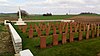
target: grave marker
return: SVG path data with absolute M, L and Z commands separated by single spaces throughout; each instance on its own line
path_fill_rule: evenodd
M 53 45 L 58 45 L 58 35 L 57 34 L 53 34 Z
M 66 33 L 63 33 L 62 36 L 62 44 L 65 44 L 66 42 Z
M 68 33 L 68 23 L 67 24 L 66 22 L 65 33 Z
M 79 41 L 83 40 L 82 39 L 82 35 L 83 37 L 82 32 L 82 28 L 80 23 L 79 28 Z
M 74 41 L 74 33 L 72 32 L 70 32 L 70 36 L 69 41 L 72 42 Z
M 60 34 L 62 34 L 62 29 L 60 25 L 58 29 Z
M 40 29 L 38 29 L 37 28 L 38 36 L 41 36 L 42 34 Z
M 33 28 L 30 28 L 29 31 L 29 38 L 32 38 L 33 36 Z
M 100 31 L 99 27 L 100 27 L 98 23 L 97 26 L 97 37 L 99 37 Z
M 95 35 L 94 26 L 95 25 L 91 24 L 91 30 L 92 38 L 96 37 L 93 35 Z
M 53 34 L 56 34 L 56 28 L 53 24 Z
M 70 33 L 72 33 L 72 23 L 70 23 Z
M 72 31 L 72 23 L 70 23 L 70 35 L 69 33 L 70 37 L 69 41 L 70 39 L 70 42 L 72 42 L 74 41 L 74 33 Z
M 22 32 L 25 33 L 27 29 L 27 25 L 25 25 L 24 27 L 23 25 Z
M 84 33 L 86 30 L 86 25 L 85 22 L 83 27 Z
M 40 48 L 46 48 L 46 36 L 40 36 Z
M 48 26 L 46 29 L 46 35 L 48 36 L 50 31 L 50 27 Z
M 76 33 L 77 31 L 77 23 L 75 21 L 74 25 L 74 29 Z
M 89 35 L 90 31 L 89 33 L 90 25 L 87 25 L 87 30 L 86 35 L 86 39 L 89 39 Z

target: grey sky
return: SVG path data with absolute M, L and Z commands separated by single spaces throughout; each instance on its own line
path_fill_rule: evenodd
M 0 0 L 0 12 L 17 12 L 18 11 L 18 7 L 20 4 L 21 8 L 22 9 L 23 9 L 27 11 L 28 13 L 33 14 L 41 14 L 45 13 L 50 12 L 54 14 L 64 14 L 69 13 L 69 10 L 71 14 L 76 14 L 82 12 L 88 12 L 99 13 L 100 15 L 100 0 Z

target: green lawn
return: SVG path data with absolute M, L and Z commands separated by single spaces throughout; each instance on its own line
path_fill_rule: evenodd
M 50 47 L 52 44 L 52 35 L 49 36 L 48 35 L 46 39 L 47 43 L 46 41 L 47 45 L 51 45 L 46 47 L 48 48 L 42 49 L 39 48 L 40 42 L 40 38 L 39 37 L 31 38 L 32 39 L 28 38 L 28 37 L 27 33 L 22 33 L 22 31 L 18 30 L 17 26 L 14 26 L 19 34 L 22 38 L 23 42 L 23 50 L 26 49 L 30 49 L 35 56 L 96 56 L 100 51 L 100 37 L 96 37 L 93 39 L 92 40 L 91 36 L 89 40 L 85 40 L 85 38 L 81 41 L 79 41 L 75 40 L 75 41 L 71 43 L 67 42 L 66 44 L 59 44 L 58 46 L 54 46 Z M 63 35 L 59 34 L 59 38 L 58 39 L 60 43 L 61 40 L 61 36 Z M 75 33 L 75 38 L 77 38 L 78 37 L 78 33 Z M 69 35 L 68 33 L 66 38 L 69 39 Z M 31 23 L 28 23 L 29 26 Z M 84 33 L 83 33 L 84 35 L 86 34 Z M 34 24 L 33 22 L 32 25 Z M 37 22 L 36 24 L 38 24 Z
M 94 15 L 90 14 L 83 14 L 81 15 L 58 15 L 48 16 L 36 15 L 28 15 L 30 16 L 23 17 L 23 19 L 27 19 L 38 20 L 52 20 L 61 19 L 65 19 L 70 18 L 76 16 L 100 16 L 98 13 L 98 15 L 92 14 Z M 0 15 L 0 19 L 6 19 L 11 20 L 9 19 L 14 19 L 18 18 L 16 14 L 6 14 L 8 15 L 3 14 L 5 15 Z
M 78 15 L 59 15 L 47 16 L 38 15 L 32 16 L 34 15 L 30 15 L 26 17 L 22 17 L 23 21 L 25 19 L 26 20 L 30 19 L 28 20 L 32 19 L 30 20 L 55 20 L 60 19 L 58 20 L 70 18 Z M 3 16 L 0 16 L 0 20 L 2 20 L 3 22 L 4 19 L 9 20 L 16 20 L 18 17 L 14 15 L 10 16 L 12 15 L 8 16 L 10 15 L 6 16 L 7 15 Z
M 57 46 L 54 46 L 50 47 L 52 48 L 48 47 L 45 49 L 40 49 L 39 46 L 40 42 L 40 38 L 38 37 L 30 39 L 28 38 L 27 33 L 25 34 L 21 32 L 21 31 L 16 28 L 17 32 L 19 33 L 22 38 L 23 42 L 23 50 L 26 49 L 30 49 L 34 55 L 35 56 L 96 56 L 96 53 L 97 55 L 100 51 L 100 37 L 97 38 L 96 36 L 94 39 L 91 38 L 88 40 L 83 39 L 82 41 L 78 41 L 74 40 L 76 41 L 72 43 L 67 42 L 67 43 L 63 45 L 61 44 Z M 54 15 L 52 16 L 32 16 L 26 17 L 27 19 L 40 20 L 50 20 L 63 19 L 70 18 L 78 15 Z M 50 44 L 52 44 L 52 35 L 46 37 L 48 38 L 46 39 L 47 41 L 48 46 Z M 5 31 L 3 25 L 4 24 L 0 24 L 0 32 L 3 31 Z M 7 53 L 3 53 L 6 54 L 2 56 L 12 56 L 12 54 Z M 59 34 L 59 41 L 61 41 L 61 34 Z M 76 38 L 75 36 L 76 39 L 78 37 L 78 33 L 75 34 Z M 69 34 L 68 33 L 67 40 L 69 38 Z M 85 15 L 86 16 L 92 16 L 90 15 Z M 91 15 L 94 16 L 98 16 L 96 15 Z M 83 15 L 79 15 L 79 16 L 83 16 Z M 31 24 L 33 23 L 28 23 Z M 83 34 L 85 35 L 84 32 Z
M 100 52 L 100 37 L 92 39 L 86 40 L 85 39 L 81 41 L 80 42 L 76 41 L 72 43 L 69 43 L 69 42 L 63 45 L 62 44 L 57 46 L 54 46 L 50 48 L 42 49 L 39 48 L 40 40 L 39 42 L 40 38 L 39 37 L 35 38 L 29 39 L 26 34 L 20 33 L 21 38 L 22 36 L 23 42 L 23 49 L 30 49 L 35 56 L 48 56 L 46 55 L 53 56 L 94 56 L 98 53 Z M 52 36 L 48 36 L 47 39 L 47 44 L 51 44 L 52 42 Z M 61 35 L 59 35 L 59 41 L 61 41 Z
M 7 30 L 3 23 L 0 23 L 0 32 L 6 32 Z
M 48 16 L 44 16 L 39 15 L 35 16 L 29 16 L 25 18 L 27 18 L 37 20 L 52 20 L 63 19 L 70 18 L 74 16 L 77 16 L 75 15 L 58 15 Z M 23 19 L 24 19 L 24 18 L 23 17 Z

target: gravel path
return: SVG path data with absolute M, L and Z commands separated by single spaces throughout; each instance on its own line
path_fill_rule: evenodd
M 51 22 L 60 21 L 62 20 L 23 20 L 26 22 Z M 17 22 L 15 21 L 10 21 L 13 22 Z

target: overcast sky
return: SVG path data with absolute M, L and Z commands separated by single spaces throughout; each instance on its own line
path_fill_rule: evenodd
M 41 14 L 49 12 L 48 13 L 50 12 L 54 14 L 64 14 L 68 13 L 75 14 L 82 12 L 88 12 L 99 13 L 100 15 L 100 0 L 0 0 L 0 13 L 7 12 L 17 12 L 18 10 L 18 6 L 22 7 L 20 8 L 24 10 L 25 10 L 30 14 Z

